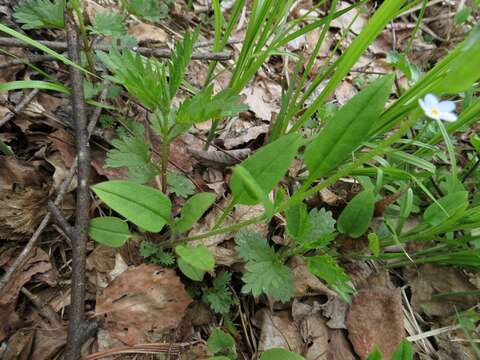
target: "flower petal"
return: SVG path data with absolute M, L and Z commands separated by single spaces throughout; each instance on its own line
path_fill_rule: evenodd
M 437 111 L 431 111 L 436 109 L 428 108 L 426 109 L 425 110 L 425 115 L 430 118 L 432 119 L 439 120 L 440 118 L 440 113 Z
M 428 107 L 435 107 L 439 102 L 438 98 L 434 95 L 429 93 L 429 94 L 426 95 L 424 99 L 425 105 Z
M 452 101 L 441 101 L 437 106 L 439 110 L 443 113 L 449 113 L 454 111 L 455 109 L 455 103 Z
M 449 122 L 455 122 L 457 119 L 457 115 L 455 113 L 451 113 L 452 112 L 448 113 L 440 113 L 439 118 L 442 120 Z

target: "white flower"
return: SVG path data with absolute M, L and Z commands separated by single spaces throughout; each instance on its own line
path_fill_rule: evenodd
M 449 122 L 453 122 L 457 120 L 457 116 L 454 112 L 455 108 L 455 103 L 452 101 L 440 101 L 435 95 L 431 94 L 427 94 L 424 99 L 420 99 L 419 103 L 424 112 L 426 116 L 436 120 L 443 120 Z

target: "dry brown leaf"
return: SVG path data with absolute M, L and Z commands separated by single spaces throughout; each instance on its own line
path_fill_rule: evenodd
M 334 27 L 346 30 L 353 20 L 354 21 L 350 28 L 350 30 L 357 34 L 359 34 L 364 26 L 365 26 L 368 20 L 367 15 L 360 13 L 357 17 L 358 11 L 358 9 L 353 9 L 341 16 L 331 21 L 331 27 Z M 341 1 L 337 7 L 335 11 L 340 11 L 349 7 L 351 4 L 345 1 Z M 357 18 L 355 20 L 355 15 Z
M 329 349 L 328 354 L 328 360 L 356 360 L 353 350 L 346 336 L 345 331 L 338 329 L 334 329 L 329 331 L 330 337 Z
M 2 360 L 27 360 L 31 359 L 30 355 L 32 347 L 34 335 L 34 329 L 23 329 L 16 332 L 9 338 L 5 352 L 3 353 Z
M 210 167 L 222 168 L 235 165 L 243 160 L 248 157 L 252 150 L 248 149 L 224 150 L 225 151 L 215 150 L 200 150 L 190 149 L 189 151 L 192 155 L 200 164 L 205 166 Z
M 290 260 L 289 264 L 292 270 L 294 275 L 295 289 L 295 296 L 303 296 L 310 292 L 322 294 L 331 297 L 335 297 L 338 295 L 321 282 L 320 279 L 313 275 L 308 269 L 303 258 L 296 256 Z
M 348 303 L 340 297 L 330 298 L 327 303 L 321 306 L 322 312 L 325 317 L 331 319 L 325 324 L 331 329 L 346 329 L 346 325 L 345 322 L 348 309 Z
M 425 264 L 416 268 L 415 274 L 411 275 L 409 283 L 411 287 L 412 295 L 411 303 L 415 311 L 426 314 L 430 316 L 448 316 L 453 314 L 458 311 L 474 306 L 478 303 L 478 297 L 470 296 L 439 298 L 433 299 L 432 296 L 439 293 L 458 292 L 466 292 L 478 290 L 469 282 L 467 277 L 458 269 L 453 267 Z
M 96 308 L 96 316 L 103 319 L 103 325 L 110 335 L 129 345 L 149 342 L 150 338 L 161 336 L 167 331 L 174 329 L 179 325 L 185 310 L 192 300 L 185 291 L 183 284 L 173 270 L 163 268 L 159 266 L 143 264 L 129 269 L 117 277 L 104 291 L 103 295 L 97 299 Z
M 269 131 L 269 125 L 260 125 L 258 126 L 253 126 L 246 129 L 241 133 L 233 137 L 226 138 L 224 141 L 224 145 L 226 149 L 231 149 L 247 143 L 258 138 L 260 135 L 265 134 Z
M 141 22 L 137 22 L 129 26 L 128 33 L 137 39 L 138 43 L 164 43 L 168 40 L 168 36 L 166 32 L 162 29 L 156 26 L 149 24 Z
M 29 360 L 48 360 L 55 359 L 63 348 L 66 342 L 67 332 L 67 328 L 51 329 L 46 329 L 41 328 L 36 329 L 32 352 L 30 356 Z
M 262 309 L 255 315 L 256 321 L 261 330 L 258 347 L 260 352 L 273 348 L 283 348 L 298 353 L 303 353 L 303 342 L 299 330 L 290 315 L 288 311 L 282 311 L 273 313 L 266 309 Z
M 356 352 L 362 359 L 367 357 L 374 347 L 378 346 L 384 358 L 390 359 L 396 347 L 405 336 L 403 320 L 403 313 L 401 301 L 401 293 L 399 289 L 392 290 L 378 287 L 359 291 L 355 297 L 350 307 L 347 317 L 347 326 L 349 334 L 349 338 Z
M 339 104 L 342 105 L 346 104 L 356 93 L 356 91 L 354 87 L 351 82 L 347 81 L 343 81 L 335 90 L 335 96 Z
M 0 190 L 10 190 L 17 184 L 25 186 L 41 186 L 41 178 L 38 174 L 37 170 L 30 165 L 15 158 L 14 157 L 0 156 Z
M 259 81 L 248 87 L 247 87 L 239 94 L 244 95 L 244 100 L 243 102 L 249 106 L 249 110 L 255 114 L 257 118 L 267 121 L 270 121 L 274 112 L 278 112 L 280 107 L 279 102 L 281 95 L 281 86 L 273 81 Z

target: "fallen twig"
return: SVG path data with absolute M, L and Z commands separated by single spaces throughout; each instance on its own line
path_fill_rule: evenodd
M 6 62 L 0 64 L 0 69 L 1 69 L 13 66 L 22 65 L 29 63 L 33 63 L 56 60 L 53 56 L 49 55 L 36 55 L 38 56 L 33 56 L 26 58 L 22 58 L 16 59 Z
M 82 75 L 79 69 L 75 67 L 70 67 L 70 80 L 73 116 L 75 127 L 75 137 L 78 161 L 78 180 L 76 196 L 75 228 L 70 230 L 74 233 L 72 237 L 72 270 L 71 303 L 69 315 L 69 322 L 65 358 L 75 360 L 80 358 L 81 347 L 86 338 L 97 328 L 85 320 L 85 295 L 86 273 L 86 244 L 88 237 L 88 232 L 90 197 L 89 190 L 90 166 L 90 151 L 87 126 L 86 109 L 83 90 L 83 82 Z M 69 57 L 76 64 L 80 64 L 80 43 L 77 25 L 71 16 L 66 15 L 65 19 Z
M 60 317 L 53 309 L 49 304 L 39 297 L 30 292 L 26 288 L 22 287 L 21 291 L 33 304 L 37 309 L 41 316 L 48 320 L 51 326 L 58 327 L 56 328 L 61 328 L 63 325 Z
M 210 60 L 225 61 L 231 59 L 232 55 L 230 52 L 222 52 L 218 53 L 206 52 L 195 52 L 192 56 L 192 60 Z M 160 58 L 171 58 L 171 50 L 142 47 L 134 49 L 139 53 L 146 56 L 152 56 Z M 14 38 L 0 37 L 0 46 L 11 47 L 32 48 L 36 47 L 21 41 Z M 67 43 L 60 41 L 48 41 L 36 40 L 40 43 L 54 50 L 63 51 L 67 50 Z M 92 47 L 93 50 L 109 51 L 111 49 L 111 45 L 97 44 Z
M 150 344 L 139 344 L 128 347 L 123 347 L 111 349 L 91 354 L 82 358 L 82 360 L 94 360 L 116 355 L 125 354 L 150 354 L 167 353 L 171 355 L 178 355 L 186 350 L 191 347 L 194 343 L 154 343 Z
M 70 240 L 72 244 L 77 240 L 75 239 L 77 235 L 74 228 L 69 224 L 68 223 L 61 213 L 61 212 L 58 208 L 53 202 L 49 201 L 47 206 L 49 211 L 52 215 L 54 219 L 61 228 L 66 235 Z
M 33 89 L 32 91 L 25 96 L 24 97 L 20 103 L 16 106 L 13 112 L 10 112 L 5 115 L 0 121 L 0 128 L 4 125 L 9 121 L 17 114 L 23 111 L 23 110 L 33 99 L 37 94 L 39 91 L 39 89 Z

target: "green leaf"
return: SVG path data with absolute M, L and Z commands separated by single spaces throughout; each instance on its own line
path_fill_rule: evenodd
M 423 217 L 424 222 L 432 226 L 436 226 L 442 223 L 450 217 L 466 210 L 468 206 L 468 191 L 459 191 L 447 195 L 441 198 L 436 202 L 432 203 L 425 211 Z
M 305 231 L 308 226 L 309 221 L 308 217 L 308 213 L 306 204 L 302 202 L 302 203 L 296 206 L 292 206 L 285 211 L 287 226 L 287 232 L 289 236 L 295 239 L 299 239 Z
M 356 238 L 362 235 L 367 231 L 373 217 L 375 202 L 375 196 L 372 190 L 365 190 L 356 195 L 347 205 L 338 218 L 337 227 L 341 233 L 350 235 L 351 237 Z
M 168 6 L 163 1 L 161 2 L 153 0 L 127 0 L 127 10 L 131 13 L 146 20 L 157 23 L 159 22 L 167 16 L 169 11 Z
M 215 328 L 212 332 L 210 336 L 207 341 L 208 350 L 214 354 L 219 352 L 222 350 L 229 350 L 235 348 L 235 342 L 232 336 L 224 332 L 219 329 Z
M 164 251 L 158 244 L 147 241 L 142 241 L 139 251 L 140 255 L 152 263 L 161 265 L 166 266 L 171 266 L 175 264 L 175 258 L 173 254 L 169 252 Z
M 117 37 L 118 38 L 126 34 L 126 28 L 124 16 L 120 14 L 115 12 L 99 12 L 95 14 L 92 20 L 92 26 L 89 26 L 88 28 L 92 34 L 97 35 L 113 37 Z
M 282 137 L 271 143 L 263 147 L 240 164 L 248 171 L 265 194 L 269 194 L 286 173 L 297 152 L 297 149 L 302 145 L 302 140 L 300 135 L 293 133 Z M 235 201 L 240 204 L 253 205 L 260 203 L 260 199 L 251 196 L 246 190 L 241 179 L 233 174 L 230 185 Z
M 18 81 L 13 81 L 5 83 L 0 83 L 0 92 L 4 92 L 13 90 L 26 89 L 31 89 L 36 88 L 40 89 L 56 91 L 68 94 L 70 93 L 70 89 L 60 84 L 43 81 L 31 80 L 22 80 Z
M 377 234 L 375 233 L 369 233 L 368 236 L 369 245 L 368 246 L 373 255 L 373 256 L 378 257 L 380 253 L 380 240 Z
M 470 141 L 472 145 L 478 153 L 479 151 L 480 153 L 480 137 L 474 133 L 472 133 L 470 137 Z
M 23 24 L 22 28 L 27 30 L 31 29 L 48 28 L 56 28 L 60 29 L 64 28 L 64 22 L 65 0 L 56 0 L 52 1 L 48 0 L 27 0 L 24 1 L 14 8 L 13 18 L 19 23 Z
M 130 238 L 131 234 L 127 223 L 118 218 L 114 217 L 104 216 L 106 217 L 97 217 L 90 220 L 89 225 L 89 236 L 96 241 L 104 245 L 112 247 L 119 247 L 124 245 L 126 241 Z
M 353 291 L 352 287 L 347 283 L 350 282 L 350 278 L 331 256 L 327 255 L 318 255 L 320 256 L 308 257 L 307 260 L 307 265 L 308 269 L 311 273 L 327 282 L 334 290 L 338 292 L 340 296 L 348 302 L 350 302 L 350 295 Z
M 9 156 L 14 155 L 14 154 L 10 147 L 6 144 L 0 139 L 0 152 L 4 154 L 5 155 Z
M 413 359 L 413 355 L 412 346 L 410 342 L 406 340 L 402 340 L 402 341 L 397 347 L 395 351 L 392 356 L 391 360 L 411 360 Z
M 213 310 L 218 313 L 224 315 L 229 313 L 231 306 L 236 303 L 229 286 L 231 279 L 231 273 L 223 271 L 217 275 L 213 282 L 213 287 L 204 292 L 202 300 L 210 305 Z
M 366 360 L 382 360 L 382 355 L 378 347 L 375 347 L 371 353 L 368 356 Z
M 167 183 L 170 191 L 176 195 L 180 197 L 186 198 L 191 195 L 195 193 L 195 187 L 191 181 L 185 176 L 177 172 L 167 172 Z
M 199 32 L 199 28 L 197 28 L 195 32 L 191 35 L 187 33 L 184 34 L 183 40 L 181 43 L 180 41 L 176 43 L 175 50 L 172 55 L 169 62 L 169 89 L 170 97 L 174 97 L 178 90 L 184 78 L 185 73 L 189 62 L 193 53 L 194 45 L 198 38 Z
M 182 245 L 178 245 L 175 249 L 177 254 L 183 261 L 187 263 L 193 267 L 203 271 L 212 271 L 215 266 L 215 260 L 212 254 L 209 250 L 205 245 L 200 245 L 193 247 L 187 247 Z
M 248 106 L 241 103 L 241 97 L 229 89 L 225 89 L 213 96 L 213 85 L 211 85 L 196 94 L 192 97 L 186 99 L 179 107 L 176 120 L 178 123 L 189 124 L 199 123 L 210 120 L 220 120 L 226 117 L 234 116 L 243 111 L 248 110 Z
M 467 7 L 465 7 L 455 14 L 454 20 L 457 25 L 459 25 L 465 23 L 468 19 L 471 14 L 471 9 Z
M 92 189 L 101 200 L 114 210 L 144 230 L 152 232 L 157 232 L 161 231 L 165 224 L 170 223 L 171 215 L 171 203 L 168 197 L 159 190 L 133 182 L 124 180 L 115 180 L 100 183 L 93 186 Z
M 380 117 L 390 93 L 393 81 L 393 75 L 387 75 L 375 81 L 351 99 L 348 103 L 338 110 L 321 131 L 306 148 L 304 157 L 309 173 L 309 180 L 312 181 L 320 177 L 324 176 L 339 165 L 355 151 L 364 141 L 368 140 L 370 130 Z
M 206 360 L 231 360 L 231 359 L 225 356 L 216 356 L 212 357 L 210 357 Z
M 261 357 L 260 355 L 260 360 L 305 360 L 303 357 L 295 353 L 280 348 L 276 348 L 274 349 L 270 349 L 262 353 Z
M 395 51 L 392 51 L 387 54 L 386 61 L 390 64 L 404 73 L 408 80 L 415 82 L 419 79 L 421 74 L 420 71 L 416 65 L 411 63 L 404 54 L 399 53 Z
M 327 212 L 324 208 L 319 209 L 312 209 L 308 215 L 307 225 L 304 231 L 297 240 L 306 250 L 319 248 L 327 245 L 334 238 L 333 234 L 335 229 L 335 225 L 336 221 L 333 219 L 331 210 Z
M 469 35 L 463 44 L 460 55 L 455 59 L 454 63 L 450 65 L 450 70 L 442 79 L 439 83 L 438 87 L 430 92 L 454 94 L 467 90 L 470 86 L 480 78 L 480 67 L 477 65 L 480 64 L 480 24 L 477 24 L 471 31 Z
M 124 135 L 119 138 L 112 141 L 113 150 L 108 151 L 105 163 L 106 167 L 112 168 L 127 167 L 129 179 L 139 183 L 146 183 L 154 178 L 158 173 L 156 169 L 150 162 L 151 156 L 148 143 L 144 137 L 144 129 L 143 125 L 135 123 L 131 123 L 136 125 L 129 127 L 133 133 Z
M 263 293 L 271 296 L 276 300 L 284 302 L 289 300 L 293 295 L 293 275 L 290 269 L 284 265 L 281 259 L 267 243 L 266 239 L 257 233 L 250 231 L 241 231 L 235 238 L 236 248 L 239 254 L 246 262 L 245 267 L 246 271 L 242 278 L 245 284 L 241 291 L 245 293 L 252 293 L 256 298 Z
M 185 261 L 181 258 L 180 257 L 177 261 L 179 268 L 185 276 L 195 281 L 202 281 L 204 276 L 205 272 L 199 269 L 192 266 Z
M 183 206 L 181 211 L 181 215 L 174 225 L 176 231 L 181 233 L 189 230 L 202 216 L 209 207 L 215 202 L 216 196 L 214 193 L 205 192 L 196 194 L 187 200 Z

